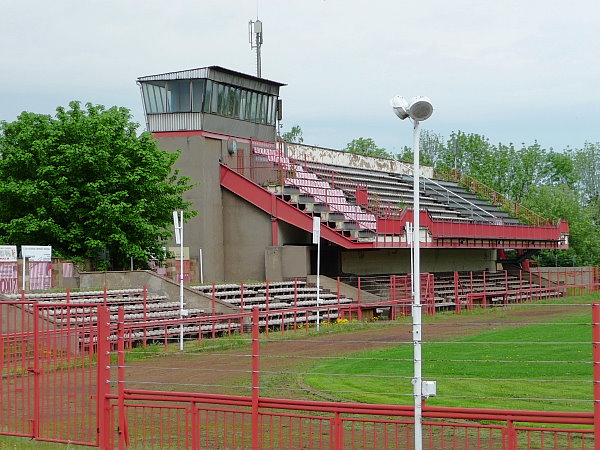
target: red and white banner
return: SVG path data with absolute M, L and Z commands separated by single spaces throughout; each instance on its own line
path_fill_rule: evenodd
M 0 262 L 0 294 L 14 294 L 18 293 L 17 264 L 16 262 Z
M 49 290 L 51 287 L 51 283 L 52 263 L 49 261 L 29 261 L 29 273 L 30 289 L 31 291 L 38 290 Z
M 72 262 L 66 262 L 62 263 L 62 276 L 65 278 L 72 278 L 74 275 L 74 266 Z

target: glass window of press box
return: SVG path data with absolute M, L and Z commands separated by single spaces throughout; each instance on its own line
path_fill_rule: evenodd
M 160 81 L 145 82 L 141 85 L 147 114 L 181 113 L 194 112 L 209 113 L 251 122 L 269 125 L 275 125 L 276 115 L 276 96 L 261 93 L 205 79 Z

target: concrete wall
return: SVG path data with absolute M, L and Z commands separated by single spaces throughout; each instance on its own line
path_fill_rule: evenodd
M 222 193 L 223 207 L 223 234 L 224 244 L 222 249 L 225 264 L 224 271 L 224 279 L 228 281 L 251 280 L 265 280 L 265 248 L 272 244 L 272 233 L 270 216 L 249 203 L 224 189 Z M 210 260 L 205 260 L 206 267 L 211 264 Z
M 270 142 L 274 142 L 276 137 L 276 130 L 274 126 L 260 124 L 209 114 L 203 114 L 202 119 L 202 126 L 203 130 L 225 135 Z
M 482 249 L 421 249 L 421 272 L 430 272 L 471 271 L 487 270 L 495 273 L 495 268 L 496 250 Z M 342 272 L 360 275 L 388 274 L 393 273 L 407 273 L 411 271 L 410 262 L 410 249 L 382 249 L 381 250 L 347 251 L 342 251 Z
M 265 271 L 266 279 L 273 281 L 280 281 L 286 278 L 306 278 L 311 272 L 311 265 L 310 258 L 311 256 L 310 247 L 306 246 L 277 246 L 275 247 L 267 247 L 265 250 Z
M 205 280 L 224 281 L 223 222 L 219 161 L 223 155 L 224 143 L 220 140 L 205 138 L 201 136 L 183 136 L 158 138 L 159 147 L 164 150 L 171 151 L 181 150 L 181 154 L 174 166 L 180 170 L 180 174 L 189 177 L 197 186 L 185 194 L 185 199 L 193 202 L 192 209 L 198 210 L 198 215 L 187 222 L 184 227 L 184 245 L 189 247 L 191 257 L 199 258 L 199 249 L 203 248 L 203 256 L 206 263 L 204 268 Z M 173 240 L 168 246 L 176 245 Z
M 341 151 L 310 146 L 297 144 L 287 144 L 286 151 L 288 157 L 301 160 L 316 161 L 326 164 L 354 167 L 365 169 L 378 170 L 393 173 L 412 175 L 412 165 L 390 159 L 379 158 L 363 156 Z M 426 166 L 421 166 L 421 173 L 426 177 L 433 178 L 433 168 Z
M 302 229 L 296 227 L 283 221 L 279 220 L 278 223 L 278 229 L 279 245 L 310 245 L 312 242 L 312 234 Z

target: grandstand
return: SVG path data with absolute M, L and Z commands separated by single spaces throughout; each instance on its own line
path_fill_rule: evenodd
M 278 141 L 277 124 L 282 118 L 279 92 L 284 84 L 214 66 L 203 68 L 139 77 L 148 128 L 164 150 L 182 151 L 176 167 L 199 185 L 187 195 L 200 214 L 186 223 L 186 252 L 204 268 L 203 279 L 234 284 L 242 280 L 304 280 L 316 273 L 316 246 L 311 241 L 314 216 L 320 218 L 321 252 L 321 273 L 333 279 L 347 280 L 384 278 L 385 286 L 367 302 L 378 306 L 383 301 L 411 297 L 405 292 L 399 293 L 388 277 L 394 276 L 394 283 L 410 272 L 410 243 L 406 225 L 414 219 L 412 166 L 393 160 L 369 157 L 328 149 Z M 556 287 L 527 271 L 530 256 L 541 249 L 563 249 L 568 247 L 568 223 L 553 223 L 457 172 L 438 173 L 428 166 L 420 168 L 421 271 L 432 277 L 426 288 L 431 310 L 458 308 L 479 302 L 485 305 L 520 301 L 525 297 L 556 295 Z M 243 294 L 238 283 L 230 291 L 219 290 L 212 295 L 244 311 L 256 305 L 263 309 L 289 306 L 290 293 L 267 296 L 262 290 L 247 287 Z M 364 302 L 367 291 L 357 286 L 356 292 L 343 298 Z M 460 273 L 470 273 L 467 282 Z M 339 292 L 334 300 L 341 306 Z M 300 298 L 296 290 L 294 303 Z
M 164 150 L 182 152 L 176 164 L 181 175 L 189 176 L 196 187 L 186 194 L 199 214 L 185 224 L 184 279 L 188 285 L 209 281 L 209 286 L 185 290 L 190 334 L 204 332 L 198 320 L 206 316 L 244 314 L 257 306 L 273 324 L 297 324 L 299 310 L 305 322 L 312 322 L 322 308 L 326 318 L 392 316 L 404 312 L 410 299 L 411 241 L 407 225 L 413 222 L 413 167 L 395 160 L 369 157 L 323 148 L 278 141 L 276 128 L 281 117 L 280 89 L 284 84 L 215 66 L 139 77 L 147 126 Z M 423 165 L 420 176 L 420 241 L 423 296 L 430 312 L 481 305 L 486 306 L 559 295 L 566 290 L 546 276 L 528 271 L 528 259 L 538 250 L 568 248 L 568 223 L 552 223 L 458 172 L 439 173 Z M 93 306 L 85 307 L 86 302 L 108 303 L 114 316 L 119 305 L 126 305 L 124 321 L 133 327 L 135 322 L 152 322 L 154 327 L 131 331 L 167 335 L 176 331 L 170 321 L 181 319 L 177 291 L 164 284 L 150 294 L 130 293 L 108 294 L 88 289 L 106 285 L 105 279 L 87 285 L 80 278 L 76 287 L 89 294 L 36 294 L 37 301 L 74 302 L 81 305 L 81 314 L 65 318 L 60 307 L 46 318 L 57 323 L 75 325 L 96 320 Z M 313 219 L 319 218 L 321 241 L 321 275 L 330 285 L 317 295 L 315 283 L 317 246 L 312 243 Z M 127 282 L 110 285 L 111 289 L 145 285 L 132 275 Z M 16 287 L 18 265 L 12 262 L 9 286 Z M 165 272 L 178 280 L 178 263 Z
M 188 196 L 200 214 L 186 224 L 186 244 L 191 260 L 203 258 L 204 278 L 212 281 L 267 280 L 276 281 L 306 277 L 316 272 L 316 246 L 311 243 L 312 217 L 320 217 L 322 246 L 322 273 L 331 277 L 384 275 L 410 272 L 410 254 L 406 223 L 412 221 L 412 167 L 397 161 L 362 156 L 329 149 L 278 142 L 276 120 L 281 114 L 279 91 L 283 84 L 213 66 L 204 68 L 139 77 L 148 127 L 163 149 L 182 152 L 177 164 L 182 175 L 190 176 L 198 185 Z M 443 273 L 458 271 L 484 271 L 492 273 L 510 266 L 527 268 L 527 259 L 539 249 L 562 249 L 568 247 L 568 223 L 553 223 L 458 173 L 437 173 L 428 167 L 422 167 L 420 230 L 422 272 Z
M 188 337 L 242 330 L 246 315 L 254 308 L 260 309 L 263 326 L 294 326 L 322 319 L 392 317 L 406 313 L 410 298 L 410 237 L 407 225 L 414 220 L 412 166 L 394 160 L 368 157 L 329 149 L 282 142 L 277 139 L 277 124 L 281 117 L 280 89 L 284 84 L 213 66 L 204 68 L 139 77 L 147 125 L 163 150 L 182 151 L 176 167 L 196 185 L 187 196 L 199 214 L 185 225 L 184 280 L 191 286 L 207 280 L 210 284 L 185 290 L 186 314 L 181 312 L 177 291 L 161 282 L 151 292 L 116 290 L 137 285 L 133 276 L 120 285 L 110 284 L 112 291 L 85 290 L 108 284 L 99 280 L 91 285 L 79 281 L 80 293 L 19 295 L 20 300 L 50 301 L 55 307 L 39 313 L 45 320 L 61 326 L 79 326 L 96 321 L 96 304 L 109 305 L 114 320 L 120 306 L 125 306 L 123 321 L 132 340 L 166 337 L 179 333 L 182 320 Z M 458 173 L 436 173 L 431 167 L 420 168 L 420 229 L 422 296 L 428 312 L 503 304 L 562 295 L 566 290 L 548 278 L 528 271 L 527 259 L 538 250 L 568 248 L 568 223 L 553 223 Z M 312 243 L 313 218 L 319 218 L 321 242 L 321 290 L 317 291 L 315 280 L 318 247 Z M 59 307 L 64 303 L 78 304 L 77 309 Z M 192 277 L 190 266 L 203 267 Z M 178 266 L 170 270 L 176 278 Z

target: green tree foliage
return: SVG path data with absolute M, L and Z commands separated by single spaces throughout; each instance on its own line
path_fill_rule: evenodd
M 430 130 L 424 130 L 420 132 L 419 152 L 420 158 L 420 162 L 422 165 L 437 166 L 441 157 L 445 154 L 445 144 L 443 136 L 429 131 Z M 407 163 L 413 163 L 413 150 L 409 147 L 404 147 L 400 153 L 395 156 L 397 160 Z
M 420 145 L 421 161 L 438 169 L 455 169 L 474 178 L 516 202 L 524 205 L 544 216 L 554 220 L 566 219 L 570 226 L 570 249 L 566 251 L 545 251 L 540 253 L 540 259 L 543 264 L 553 265 L 557 263 L 562 265 L 587 264 L 600 265 L 600 143 L 586 143 L 582 149 L 568 149 L 562 152 L 544 149 L 536 142 L 530 145 L 522 144 L 519 148 L 513 144 L 493 144 L 484 136 L 472 133 L 455 132 L 446 141 L 440 136 L 424 131 L 421 135 Z M 397 157 L 403 161 L 412 162 L 412 150 L 407 148 Z
M 594 211 L 595 224 L 600 225 L 600 143 L 586 143 L 583 149 L 574 152 L 574 163 L 575 169 L 579 176 L 577 179 L 577 186 L 582 196 Z
M 303 143 L 303 139 L 301 127 L 299 125 L 295 125 L 288 131 L 283 133 L 281 137 L 283 141 L 291 143 L 296 143 L 300 144 Z
M 353 140 L 347 144 L 344 150 L 350 153 L 363 155 L 367 156 L 385 158 L 392 158 L 393 156 L 384 149 L 377 146 L 372 138 L 363 138 L 362 137 Z
M 565 184 L 542 186 L 532 192 L 527 202 L 528 206 L 542 212 L 549 218 L 555 220 L 562 219 L 568 221 L 570 230 L 569 243 L 570 248 L 566 251 L 542 251 L 539 257 L 540 261 L 543 265 L 557 265 L 561 266 L 582 265 L 598 265 L 600 261 L 600 235 L 597 224 L 594 219 L 594 210 L 581 203 L 581 198 L 577 192 Z
M 15 122 L 0 122 L 0 242 L 7 244 L 52 245 L 54 252 L 62 257 L 91 259 L 97 268 L 127 268 L 131 257 L 138 266 L 144 266 L 151 257 L 164 258 L 163 241 L 172 235 L 172 210 L 187 209 L 191 204 L 182 200 L 182 194 L 191 188 L 188 178 L 180 176 L 172 167 L 179 154 L 161 151 L 149 134 L 136 135 L 137 124 L 132 122 L 129 109 L 114 107 L 106 110 L 103 106 L 87 104 L 83 109 L 78 102 L 71 102 L 68 109 L 59 107 L 55 116 L 23 112 Z M 188 210 L 185 216 L 190 217 L 196 213 Z

